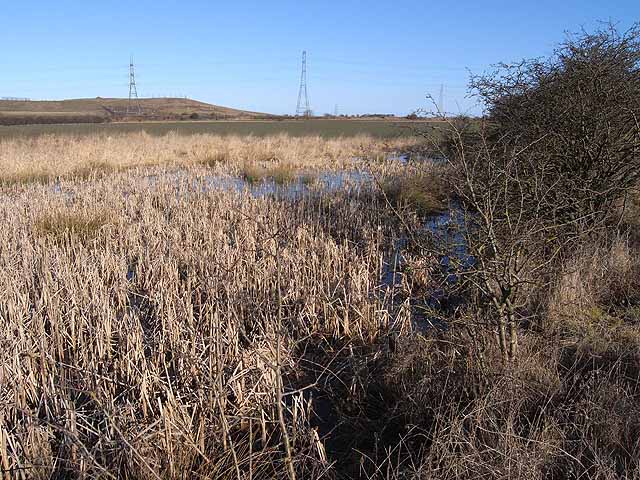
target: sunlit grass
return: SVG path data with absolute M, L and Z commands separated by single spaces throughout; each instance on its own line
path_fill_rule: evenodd
M 414 174 L 399 176 L 385 180 L 381 185 L 385 197 L 397 207 L 407 207 L 415 211 L 420 215 L 432 215 L 443 212 L 447 207 L 447 196 L 440 178 L 433 174 L 429 173 L 418 173 Z
M 131 168 L 158 165 L 188 167 L 199 165 L 211 168 L 222 166 L 239 169 L 246 165 L 257 165 L 269 171 L 268 175 L 277 183 L 291 182 L 294 170 L 306 170 L 351 168 L 370 151 L 380 156 L 388 152 L 412 147 L 418 140 L 409 136 L 383 140 L 365 135 L 327 139 L 318 136 L 298 137 L 279 135 L 269 137 L 197 135 L 186 137 L 173 134 L 157 137 L 142 133 L 132 133 L 112 136 L 96 135 L 83 137 L 46 135 L 42 137 L 3 139 L 0 151 L 0 184 L 8 185 L 38 183 L 46 183 L 55 179 L 87 179 L 93 176 L 108 174 Z M 251 175 L 246 178 L 258 181 L 266 175 Z
M 56 212 L 45 214 L 38 218 L 34 224 L 36 232 L 43 236 L 52 238 L 58 241 L 62 241 L 66 239 L 84 242 L 88 241 L 96 237 L 103 228 L 109 224 L 111 220 L 106 212 L 66 211 L 56 211 Z
M 222 164 L 228 164 L 231 160 L 231 156 L 229 151 L 225 150 L 220 150 L 209 154 L 200 160 L 201 164 L 212 168 Z
M 240 175 L 248 184 L 254 184 L 266 181 L 272 181 L 278 185 L 284 185 L 295 182 L 298 178 L 298 174 L 297 169 L 290 165 L 280 165 L 264 167 L 255 163 L 245 163 L 240 170 Z

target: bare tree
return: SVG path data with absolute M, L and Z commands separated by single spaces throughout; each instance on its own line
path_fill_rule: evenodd
M 491 74 L 471 77 L 471 90 L 486 106 L 486 114 L 481 120 L 445 119 L 448 126 L 445 142 L 438 143 L 450 166 L 450 184 L 461 220 L 462 232 L 470 258 L 454 260 L 452 265 L 460 279 L 459 285 L 472 288 L 497 337 L 505 361 L 513 360 L 517 355 L 519 327 L 527 314 L 526 305 L 531 289 L 549 282 L 561 264 L 560 260 L 588 237 L 597 237 L 613 226 L 627 195 L 640 179 L 640 28 L 636 26 L 623 33 L 609 25 L 600 31 L 569 37 L 549 59 L 523 61 L 515 65 L 502 64 Z

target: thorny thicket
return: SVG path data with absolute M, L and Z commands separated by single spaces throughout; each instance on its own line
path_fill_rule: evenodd
M 525 324 L 543 328 L 544 312 L 536 309 L 535 295 L 555 281 L 569 257 L 583 244 L 605 241 L 617 227 L 630 195 L 640 179 L 640 26 L 621 33 L 612 27 L 593 33 L 583 33 L 567 39 L 549 59 L 523 61 L 514 65 L 502 65 L 493 73 L 472 78 L 471 89 L 486 107 L 486 116 L 480 122 L 461 119 L 448 120 L 447 140 L 441 150 L 450 165 L 450 183 L 461 233 L 467 252 L 462 257 L 451 255 L 451 269 L 461 279 L 460 288 L 469 288 L 479 300 L 488 327 L 495 329 L 500 348 L 506 361 L 514 360 L 517 354 L 518 330 Z

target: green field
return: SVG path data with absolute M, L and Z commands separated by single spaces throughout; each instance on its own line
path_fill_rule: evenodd
M 289 120 L 287 121 L 251 121 L 143 122 L 95 124 L 60 124 L 42 125 L 0 126 L 0 138 L 8 138 L 20 136 L 36 136 L 44 134 L 63 134 L 82 135 L 100 133 L 121 133 L 143 131 L 153 135 L 164 135 L 172 131 L 184 135 L 203 133 L 226 135 L 251 135 L 261 136 L 285 133 L 294 136 L 319 135 L 325 137 L 352 136 L 358 134 L 367 134 L 377 137 L 389 137 L 413 134 L 415 130 L 425 127 L 425 122 L 353 120 Z

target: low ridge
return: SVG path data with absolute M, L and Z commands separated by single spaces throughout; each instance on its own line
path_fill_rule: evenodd
M 131 119 L 170 120 L 206 119 L 211 120 L 240 119 L 271 119 L 273 115 L 224 107 L 186 98 L 146 98 L 138 100 L 143 111 L 142 115 L 126 113 L 130 101 L 125 98 L 106 98 L 98 97 L 87 99 L 50 100 L 0 100 L 0 125 L 38 123 L 98 123 L 112 121 L 122 121 Z

